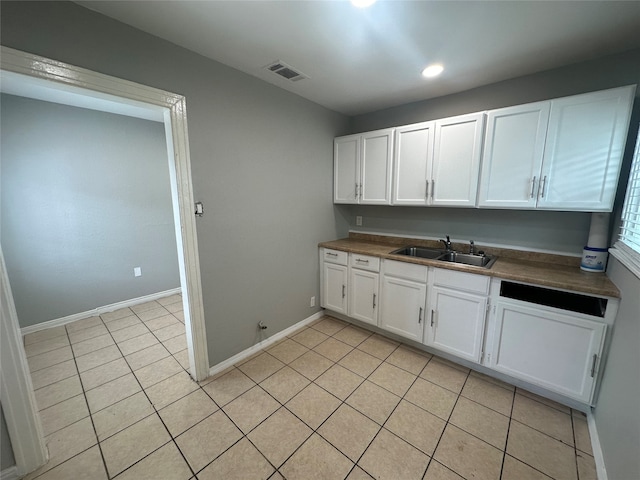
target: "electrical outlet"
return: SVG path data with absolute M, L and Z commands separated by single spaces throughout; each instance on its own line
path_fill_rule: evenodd
M 358 226 L 362 226 L 363 218 L 362 216 L 356 216 L 356 225 Z
M 314 296 L 312 296 L 310 300 L 310 307 L 315 307 L 316 301 L 316 297 Z
M 134 267 L 134 276 L 136 277 L 140 277 L 142 275 L 141 271 L 141 267 Z

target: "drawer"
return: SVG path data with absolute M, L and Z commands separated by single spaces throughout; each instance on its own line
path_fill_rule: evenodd
M 323 251 L 323 261 L 347 266 L 348 260 L 348 253 L 346 252 L 324 248 Z
M 464 291 L 472 292 L 486 295 L 489 291 L 490 277 L 476 274 L 438 268 L 434 268 L 434 285 L 442 286 Z
M 383 273 L 386 275 L 402 278 L 419 282 L 426 283 L 428 267 L 421 265 L 395 261 L 385 259 L 383 265 Z
M 349 263 L 351 267 L 370 271 L 379 272 L 380 266 L 380 258 L 371 256 L 363 255 L 352 253 L 350 256 L 350 263 Z

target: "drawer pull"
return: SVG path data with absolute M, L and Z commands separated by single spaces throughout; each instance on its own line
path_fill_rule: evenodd
M 330 252 L 326 252 L 326 255 L 336 257 L 338 256 L 338 254 Z
M 357 261 L 355 262 L 362 263 L 368 264 L 369 262 L 369 260 L 364 259 L 366 260 L 360 259 L 359 258 L 355 260 Z
M 434 325 L 434 313 L 435 313 L 433 309 L 431 311 L 431 317 L 430 326 L 433 327 Z
M 376 307 L 376 295 L 374 292 L 373 297 L 373 304 L 372 306 L 374 310 Z
M 342 298 L 344 299 L 346 295 L 345 290 L 346 286 L 344 284 L 342 287 Z
M 534 176 L 531 181 L 531 187 L 530 198 L 534 198 L 534 193 L 536 180 L 536 176 Z
M 422 321 L 422 317 L 423 309 L 424 308 L 420 307 L 419 312 L 419 319 L 418 323 L 421 324 Z
M 595 375 L 597 361 L 598 357 L 597 354 L 594 354 L 593 356 L 591 372 L 590 371 L 590 376 L 593 378 Z

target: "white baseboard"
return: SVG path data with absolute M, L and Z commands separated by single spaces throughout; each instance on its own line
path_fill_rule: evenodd
M 590 410 L 587 414 L 587 420 L 588 428 L 591 440 L 592 449 L 596 466 L 597 480 L 608 480 L 608 477 L 603 455 L 597 431 L 595 419 L 592 412 Z
M 291 326 L 256 344 L 249 348 L 244 350 L 230 358 L 211 367 L 209 371 L 209 376 L 214 375 L 253 355 L 258 351 L 267 347 L 275 343 L 289 335 L 295 331 L 304 327 L 310 323 L 326 315 L 323 309 L 315 314 Z
M 60 318 L 48 321 L 25 327 L 20 329 L 22 336 L 27 334 L 46 329 L 63 325 L 94 316 L 100 315 L 106 313 L 120 309 L 137 305 L 180 293 L 181 287 L 127 300 L 100 307 L 87 311 L 74 314 Z
M 1 471 L 0 472 L 0 480 L 16 480 L 19 478 L 17 468 L 14 464 L 14 466 L 8 468 Z

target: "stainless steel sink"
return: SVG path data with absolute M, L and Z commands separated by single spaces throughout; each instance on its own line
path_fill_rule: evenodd
M 483 267 L 488 269 L 496 262 L 497 257 L 481 255 L 475 255 L 456 252 L 448 252 L 437 258 L 437 260 L 468 265 Z
M 492 256 L 468 254 L 450 251 L 450 252 L 442 250 L 413 246 L 407 246 L 391 252 L 391 254 L 431 259 L 441 261 L 468 265 L 480 267 L 488 269 L 495 263 L 497 257 Z
M 435 259 L 446 253 L 442 250 L 426 248 L 426 247 L 409 246 L 390 252 L 393 254 L 408 256 L 424 258 L 431 259 Z

